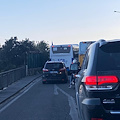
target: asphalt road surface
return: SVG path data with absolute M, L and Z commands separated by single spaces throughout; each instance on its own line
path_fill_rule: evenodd
M 73 88 L 69 89 L 68 86 L 69 86 L 69 82 L 64 84 L 65 83 L 53 84 L 42 84 L 41 78 L 38 78 L 34 84 L 20 93 L 13 99 L 0 108 L 0 120 L 78 120 L 76 105 L 75 100 L 75 91 Z

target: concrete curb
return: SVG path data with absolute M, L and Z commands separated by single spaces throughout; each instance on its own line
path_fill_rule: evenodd
M 23 78 L 20 80 L 14 83 L 4 90 L 3 89 L 0 93 L 0 104 L 4 103 L 5 102 L 16 95 L 17 94 L 22 90 L 29 85 L 35 80 L 40 77 L 41 77 L 42 74 L 33 76 L 28 76 L 24 78 Z

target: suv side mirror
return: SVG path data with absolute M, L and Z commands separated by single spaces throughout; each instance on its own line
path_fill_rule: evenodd
M 71 64 L 70 66 L 70 70 L 76 71 L 77 69 L 78 71 L 78 64 Z
M 74 73 L 78 73 L 79 71 L 79 67 L 77 63 L 73 63 L 75 64 L 71 64 L 70 67 L 70 74 Z

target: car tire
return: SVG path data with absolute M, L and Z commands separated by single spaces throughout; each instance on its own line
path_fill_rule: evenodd
M 64 83 L 67 83 L 69 81 L 67 80 L 66 79 Z
M 79 115 L 81 116 L 81 120 L 85 120 L 84 114 L 83 111 L 83 107 L 82 103 L 81 103 L 83 99 L 85 96 L 85 94 L 83 86 L 81 84 L 81 92 L 82 90 L 81 94 L 79 91 L 79 96 L 83 96 L 82 97 L 81 101 L 80 98 L 78 102 L 79 102 L 79 107 L 78 105 L 79 109 Z
M 43 81 L 41 82 L 44 84 L 47 82 Z

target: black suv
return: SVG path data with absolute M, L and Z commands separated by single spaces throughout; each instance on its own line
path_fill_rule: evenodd
M 42 79 L 43 84 L 47 82 L 53 81 L 54 83 L 54 81 L 57 82 L 59 81 L 60 83 L 60 81 L 66 83 L 67 83 L 68 79 L 67 71 L 64 63 L 60 61 L 47 61 L 44 66 L 43 70 L 43 74 Z
M 120 120 L 120 40 L 108 41 L 102 40 L 100 40 L 96 42 L 92 44 L 91 44 L 87 50 L 81 69 L 78 75 L 77 74 L 76 85 L 76 97 L 78 109 L 79 117 L 81 117 L 81 119 L 79 120 Z

